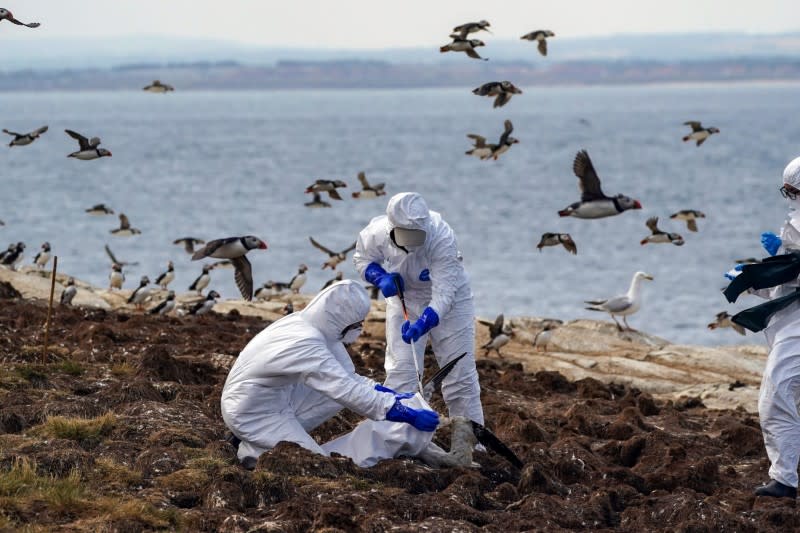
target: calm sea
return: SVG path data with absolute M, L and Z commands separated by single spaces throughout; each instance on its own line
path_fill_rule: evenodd
M 787 208 L 778 191 L 784 165 L 800 153 L 799 85 L 750 84 L 744 85 L 527 88 L 502 109 L 492 109 L 491 100 L 470 94 L 483 80 L 473 80 L 462 89 L 357 91 L 181 92 L 158 96 L 139 92 L 1 93 L 3 128 L 26 131 L 48 123 L 51 130 L 31 146 L 1 150 L 0 246 L 19 239 L 27 243 L 27 263 L 44 240 L 51 241 L 61 269 L 94 284 L 106 285 L 110 267 L 102 246 L 107 243 L 121 260 L 141 263 L 127 269 L 126 287 L 134 288 L 143 273 L 154 279 L 172 259 L 178 272 L 173 288 L 183 292 L 201 270 L 172 240 L 188 235 L 209 239 L 252 233 L 268 241 L 269 251 L 250 253 L 256 286 L 269 279 L 289 281 L 301 261 L 311 268 L 304 292 L 317 291 L 332 274 L 319 268 L 326 257 L 309 244 L 308 235 L 335 249 L 346 248 L 370 219 L 384 211 L 387 198 L 357 201 L 350 198 L 360 169 L 374 182 L 387 181 L 387 192 L 418 191 L 456 230 L 472 282 L 478 315 L 533 315 L 568 319 L 604 316 L 584 310 L 583 300 L 623 294 L 635 270 L 646 270 L 656 278 L 644 287 L 643 309 L 629 320 L 632 326 L 677 342 L 711 345 L 763 341 L 760 335 L 742 338 L 730 330 L 710 332 L 704 327 L 720 310 L 734 311 L 758 303 L 744 296 L 738 306 L 728 306 L 719 291 L 726 284 L 722 275 L 739 257 L 762 256 L 759 233 L 780 228 Z M 578 198 L 577 180 L 571 170 L 574 153 L 586 147 L 608 194 L 623 193 L 641 200 L 644 209 L 593 221 L 559 218 L 556 212 Z M 470 131 L 493 139 L 501 135 L 503 119 L 512 119 L 519 144 L 495 163 L 465 156 Z M 346 198 L 329 209 L 307 209 L 304 188 L 318 178 L 346 180 Z M 101 138 L 114 157 L 85 162 L 65 158 L 77 145 L 62 132 L 66 128 Z M 119 224 L 116 217 L 90 217 L 83 210 L 101 201 L 126 214 L 142 235 L 117 239 L 108 232 Z M 638 244 L 648 233 L 644 221 L 658 215 L 662 229 L 684 234 L 686 246 Z M 577 257 L 559 248 L 535 249 L 541 233 L 570 232 L 578 245 Z M 721 129 L 700 148 L 681 141 L 688 119 Z M 697 234 L 667 216 L 683 208 L 706 212 Z M 231 269 L 214 271 L 212 284 L 226 299 L 238 296 Z M 345 277 L 357 277 L 350 261 L 343 264 Z

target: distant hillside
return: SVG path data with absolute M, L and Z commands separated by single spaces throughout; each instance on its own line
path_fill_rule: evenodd
M 1 44 L 4 55 L 0 71 L 102 68 L 131 63 L 209 62 L 232 61 L 247 65 L 273 66 L 282 60 L 311 61 L 351 60 L 384 61 L 392 63 L 431 63 L 460 64 L 464 58 L 459 54 L 440 54 L 436 43 L 423 47 L 376 50 L 315 49 L 257 46 L 233 42 L 146 35 L 101 39 L 49 39 L 29 34 L 3 34 Z M 775 57 L 800 57 L 800 33 L 769 35 L 756 35 L 740 33 L 695 33 L 687 34 L 620 35 L 603 37 L 574 38 L 556 37 L 550 41 L 548 58 L 539 57 L 534 44 L 514 39 L 497 39 L 490 35 L 483 36 L 487 46 L 480 53 L 494 61 L 528 61 L 543 65 L 576 60 L 623 60 L 698 61 L 716 59 Z M 448 40 L 444 37 L 440 45 Z
M 21 71 L 0 73 L 0 91 L 25 90 L 138 90 L 152 79 L 160 79 L 176 86 L 178 90 L 209 89 L 393 88 L 462 87 L 467 84 L 507 78 L 522 86 L 725 81 L 768 80 L 800 80 L 800 59 L 758 58 L 674 62 L 633 60 L 592 60 L 560 62 L 547 65 L 537 62 L 481 62 L 462 57 L 461 61 L 438 64 L 396 64 L 383 61 L 280 61 L 274 66 L 252 66 L 231 61 L 157 64 L 153 63 L 139 63 L 107 69 L 94 69 L 47 71 Z

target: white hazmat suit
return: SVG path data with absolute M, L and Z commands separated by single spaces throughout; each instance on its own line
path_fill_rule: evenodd
M 797 409 L 800 398 L 800 301 L 796 301 L 777 312 L 770 318 L 768 326 L 764 331 L 770 351 L 762 379 L 759 401 L 759 416 L 766 449 L 771 465 L 769 472 L 770 478 L 790 487 L 798 487 L 798 459 L 800 451 L 800 414 Z M 780 236 L 782 243 L 778 254 L 800 249 L 800 198 L 789 200 L 789 215 L 781 230 Z M 795 280 L 776 287 L 752 292 L 757 295 L 771 299 L 777 298 L 795 291 L 800 284 Z M 788 164 L 783 175 L 784 183 L 800 189 L 800 156 Z
M 474 355 L 474 316 L 473 297 L 468 278 L 460 258 L 456 239 L 453 231 L 437 212 L 429 210 L 423 198 L 418 193 L 399 193 L 389 200 L 385 215 L 375 217 L 359 234 L 353 261 L 362 278 L 371 262 L 378 264 L 388 272 L 401 274 L 404 284 L 404 295 L 409 317 L 412 322 L 429 306 L 439 316 L 439 324 L 429 331 L 434 353 L 440 367 L 467 351 L 467 355 L 442 382 L 442 393 L 451 416 L 463 416 L 481 424 L 485 423 L 480 399 L 480 389 Z M 422 372 L 424 353 L 428 334 L 423 335 L 415 345 L 418 363 L 415 367 L 411 346 L 402 340 L 401 327 L 405 320 L 400 300 L 397 296 L 386 299 L 386 386 L 400 392 L 417 390 L 417 366 Z M 425 231 L 424 244 L 403 249 L 393 242 L 389 233 L 395 228 Z
M 370 308 L 370 301 L 366 290 L 358 283 L 349 280 L 337 283 L 320 292 L 303 310 L 280 319 L 256 335 L 241 352 L 227 377 L 221 397 L 222 416 L 227 426 L 241 441 L 238 451 L 240 462 L 249 457 L 255 459 L 281 441 L 294 442 L 316 453 L 327 454 L 308 433 L 345 407 L 374 420 L 382 420 L 395 403 L 394 395 L 374 390 L 375 382 L 357 374 L 342 341 L 354 341 L 360 330 L 343 338 L 342 333 L 346 327 L 364 320 Z M 401 440 L 390 444 L 350 441 L 334 450 L 352 457 L 356 452 L 348 453 L 348 444 L 368 457 L 389 458 L 408 449 Z M 412 443 L 410 450 L 424 449 L 434 433 L 419 431 L 404 423 L 385 422 L 390 432 L 405 435 Z M 380 449 L 363 450 L 371 445 Z

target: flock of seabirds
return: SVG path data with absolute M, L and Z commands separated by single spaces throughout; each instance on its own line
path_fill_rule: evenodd
M 154 296 L 156 287 L 168 291 L 163 300 L 146 311 L 152 314 L 166 314 L 174 311 L 180 314 L 200 315 L 210 311 L 220 295 L 214 289 L 201 296 L 211 281 L 210 271 L 219 268 L 233 268 L 235 284 L 245 300 L 268 299 L 285 291 L 298 293 L 306 281 L 307 265 L 301 264 L 290 282 L 267 281 L 254 292 L 252 267 L 246 256 L 249 251 L 267 249 L 267 244 L 260 238 L 250 235 L 222 238 L 209 241 L 194 237 L 177 238 L 173 244 L 183 246 L 193 260 L 214 258 L 220 261 L 203 265 L 201 272 L 188 288 L 201 298 L 185 308 L 176 308 L 175 292 L 168 287 L 175 279 L 173 262 L 169 260 L 166 270 L 157 276 L 153 284 L 148 276 L 143 276 L 127 301 L 143 311 L 146 302 Z M 579 181 L 580 199 L 557 212 L 560 216 L 593 219 L 619 215 L 626 211 L 643 207 L 638 200 L 622 194 L 610 196 L 603 192 L 599 176 L 587 151 L 579 150 L 573 160 L 573 171 Z M 630 329 L 626 318 L 641 308 L 640 281 L 654 279 L 648 273 L 636 272 L 626 293 L 606 300 L 587 300 L 588 309 L 608 313 L 622 332 L 623 327 L 616 319 L 621 316 L 626 329 Z M 469 36 L 484 31 L 491 33 L 488 20 L 457 25 L 450 35 L 452 42 L 440 48 L 440 52 L 462 52 L 471 58 L 486 61 L 476 51 L 484 42 Z M 486 137 L 471 133 L 467 135 L 474 147 L 464 153 L 482 160 L 496 160 L 520 141 L 511 136 L 514 130 L 512 120 L 505 120 L 503 132 L 496 143 L 488 142 Z M 323 194 L 335 201 L 344 200 L 338 190 L 347 186 L 345 181 L 318 179 L 304 190 L 314 198 L 303 205 L 309 208 L 331 208 L 331 202 L 323 200 Z M 101 140 L 68 129 L 64 132 L 78 142 L 78 149 L 67 156 L 84 162 L 112 156 L 111 150 L 100 147 Z M 504 107 L 515 94 L 523 93 L 511 81 L 490 81 L 471 91 L 476 95 L 494 98 L 493 108 Z M 651 217 L 645 223 L 650 233 L 641 240 L 641 244 L 670 244 L 681 246 L 685 241 L 680 234 L 663 230 L 658 226 L 659 217 Z M 322 288 L 343 279 L 343 273 L 335 270 L 357 243 L 337 252 L 309 237 L 311 245 L 329 257 L 321 266 L 337 272 Z M 490 341 L 481 348 L 497 351 L 510 341 L 509 330 L 500 314 L 494 322 L 489 323 Z M 577 245 L 568 233 L 543 233 L 537 248 L 561 246 L 570 253 L 577 254 Z M 372 199 L 386 195 L 384 183 L 371 184 L 363 171 L 357 175 L 362 189 L 351 194 L 353 199 Z M 0 266 L 15 269 L 22 263 L 25 244 L 17 241 L 0 253 Z M 691 130 L 682 140 L 695 142 L 698 147 L 719 130 L 715 127 L 704 127 L 700 121 L 686 121 Z M 109 284 L 111 290 L 122 288 L 125 278 L 123 267 L 130 264 L 117 259 L 107 244 L 104 249 L 112 262 Z M 25 134 L 2 129 L 3 133 L 13 136 L 8 147 L 29 146 L 49 130 L 47 125 Z M 697 220 L 705 217 L 704 213 L 690 208 L 671 214 L 668 218 L 685 222 L 688 231 L 698 232 Z M 539 54 L 547 56 L 547 39 L 556 36 L 551 30 L 537 30 L 523 35 L 520 39 L 537 42 Z M 118 213 L 119 227 L 109 231 L 113 236 L 126 237 L 141 234 L 124 213 Z M 32 261 L 38 268 L 45 268 L 52 255 L 51 245 L 45 241 Z M 732 323 L 728 314 L 722 311 L 708 328 L 731 327 L 744 336 L 744 329 Z M 31 28 L 39 27 L 40 23 L 22 23 L 8 9 L 0 8 L 0 20 Z M 74 279 L 70 277 L 61 296 L 61 304 L 70 304 L 77 293 Z M 174 92 L 174 86 L 156 80 L 142 89 L 152 93 Z M 117 214 L 109 205 L 97 204 L 85 210 L 88 215 L 105 216 Z M 294 311 L 291 302 L 283 309 L 287 314 Z M 379 292 L 371 287 L 373 299 Z

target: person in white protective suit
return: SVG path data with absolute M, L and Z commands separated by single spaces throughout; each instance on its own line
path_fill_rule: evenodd
M 800 414 L 797 409 L 800 398 L 800 301 L 796 301 L 772 315 L 764 332 L 770 351 L 762 379 L 759 401 L 759 417 L 766 449 L 771 465 L 769 471 L 770 483 L 756 489 L 756 495 L 764 496 L 796 498 L 798 483 L 798 459 L 800 452 Z M 770 256 L 800 249 L 800 156 L 789 163 L 783 174 L 783 183 L 779 191 L 789 201 L 789 213 L 779 236 L 768 232 L 761 235 L 762 244 Z M 771 299 L 787 295 L 800 287 L 798 279 L 770 289 L 750 290 L 754 294 Z
M 430 334 L 434 354 L 440 367 L 466 352 L 466 356 L 442 382 L 442 392 L 450 416 L 462 416 L 481 424 L 485 423 L 480 398 L 480 389 L 474 355 L 474 316 L 473 297 L 468 278 L 461 261 L 454 232 L 438 213 L 430 210 L 422 197 L 418 193 L 407 192 L 395 195 L 389 200 L 385 215 L 374 218 L 359 234 L 353 259 L 356 268 L 366 281 L 378 287 L 386 299 L 386 329 L 385 386 L 400 392 L 416 391 L 424 365 L 423 360 L 427 339 Z M 403 294 L 410 321 L 405 319 L 398 287 Z
M 243 465 L 251 469 L 261 454 L 281 441 L 293 442 L 319 454 L 329 454 L 308 433 L 345 407 L 373 420 L 388 420 L 389 433 L 402 434 L 402 438 L 386 443 L 376 443 L 352 441 L 348 444 L 372 456 L 389 458 L 401 453 L 412 454 L 427 447 L 439 422 L 437 414 L 408 395 L 397 395 L 363 376 L 357 375 L 344 345 L 356 341 L 370 307 L 367 291 L 358 283 L 348 280 L 334 284 L 321 292 L 301 311 L 287 316 L 275 322 L 255 336 L 240 353 L 227 378 L 221 396 L 221 410 L 225 424 L 240 441 L 237 454 Z M 348 449 L 345 445 L 336 450 L 347 455 Z M 381 449 L 364 451 L 366 446 L 375 446 Z M 406 405 L 410 402 L 421 407 L 417 409 Z

